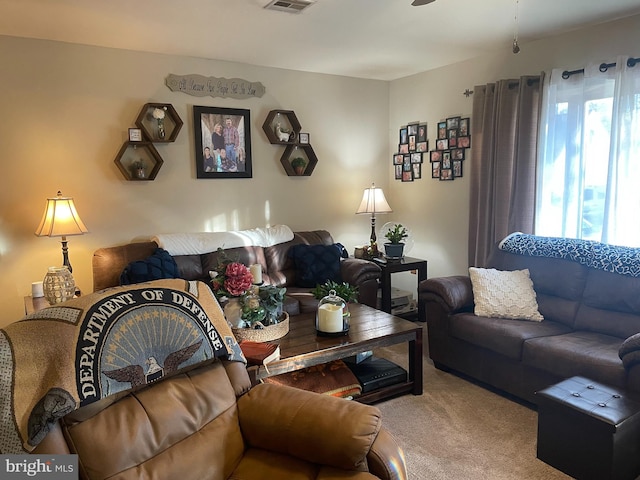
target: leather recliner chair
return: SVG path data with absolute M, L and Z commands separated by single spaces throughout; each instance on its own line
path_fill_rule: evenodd
M 345 479 L 407 479 L 403 453 L 390 433 L 381 426 L 380 412 L 376 407 L 284 386 L 262 384 L 252 388 L 245 366 L 240 362 L 217 360 L 121 396 L 115 395 L 81 408 L 62 418 L 32 453 L 62 454 L 77 453 L 81 479 L 152 479 L 207 480 L 230 479 L 246 480 Z

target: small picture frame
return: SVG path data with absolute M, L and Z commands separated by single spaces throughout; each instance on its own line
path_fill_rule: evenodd
M 442 158 L 442 168 L 445 169 L 450 169 L 451 167 L 451 155 L 450 151 L 446 150 L 448 151 L 443 151 Z
M 446 138 L 442 139 L 438 139 L 436 143 L 436 146 L 437 150 L 448 150 L 449 148 L 449 140 Z
M 459 136 L 470 136 L 469 127 L 470 118 L 466 117 L 468 118 L 461 118 L 459 124 Z
M 409 124 L 407 127 L 408 134 L 409 136 L 413 135 L 414 136 L 418 134 L 418 124 Z
M 471 144 L 471 137 L 469 136 L 461 136 L 457 138 L 457 147 L 460 148 L 470 148 Z
M 409 145 L 405 143 L 403 144 L 399 144 L 398 153 L 409 153 Z
M 426 142 L 427 140 L 427 124 L 419 124 L 418 126 L 417 141 L 419 143 Z
M 438 122 L 438 132 L 437 139 L 446 139 L 447 137 L 447 125 L 446 121 L 442 122 Z
M 453 171 L 451 168 L 441 168 L 440 171 L 440 180 L 443 181 L 450 181 L 454 180 Z
M 407 144 L 408 142 L 408 134 L 407 127 L 406 127 L 399 129 L 399 144 Z
M 462 161 L 460 160 L 453 160 L 452 162 L 452 166 L 453 174 L 454 178 L 462 177 L 463 175 L 463 168 Z
M 402 180 L 402 172 L 403 174 L 402 166 L 403 168 L 402 164 L 396 164 L 395 166 L 394 164 L 395 174 L 395 179 L 398 180 Z
M 415 152 L 410 154 L 410 162 L 411 164 L 415 164 L 422 163 L 423 161 L 422 157 L 422 153 L 418 152 Z
M 432 173 L 432 178 L 440 179 L 440 171 L 441 165 L 440 161 L 435 161 L 431 163 Z
M 416 152 L 427 152 L 428 150 L 428 141 L 421 141 L 423 142 L 418 142 L 416 145 Z
M 433 150 L 431 151 L 430 152 L 430 162 L 440 162 L 442 159 L 442 151 L 438 150 Z
M 143 141 L 142 129 L 138 128 L 130 128 L 128 129 L 129 141 L 132 142 L 139 142 Z
M 446 126 L 447 130 L 457 129 L 459 126 L 460 117 L 451 117 L 446 119 Z
M 412 182 L 413 180 L 413 172 L 411 168 L 407 171 L 403 171 L 402 174 L 402 182 Z
M 412 164 L 413 176 L 414 179 L 420 179 L 422 175 L 421 171 L 422 165 L 419 163 L 414 163 L 416 164 Z
M 462 160 L 466 159 L 464 154 L 465 150 L 461 148 L 457 148 L 455 149 L 451 149 L 451 156 L 452 160 Z
M 310 134 L 301 132 L 300 134 L 299 132 L 299 143 L 302 144 L 306 145 L 310 144 Z
M 394 154 L 393 157 L 393 164 L 396 165 L 401 165 L 403 164 L 404 156 L 403 154 Z

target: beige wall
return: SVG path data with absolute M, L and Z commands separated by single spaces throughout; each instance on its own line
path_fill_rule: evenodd
M 522 44 L 520 55 L 510 53 L 510 39 L 505 39 L 505 54 L 487 56 L 391 82 L 371 81 L 272 69 L 225 62 L 88 47 L 0 36 L 0 89 L 2 96 L 0 123 L 0 285 L 0 327 L 22 316 L 22 296 L 29 294 L 31 281 L 41 280 L 48 266 L 62 263 L 59 239 L 34 237 L 33 232 L 40 220 L 46 197 L 55 195 L 57 190 L 74 197 L 90 234 L 69 239 L 74 275 L 83 291 L 91 291 L 91 256 L 94 249 L 164 232 L 239 229 L 285 223 L 296 229 L 325 228 L 350 249 L 368 240 L 369 217 L 353 215 L 363 189 L 372 181 L 384 188 L 394 213 L 378 218 L 378 227 L 388 221 L 402 221 L 412 229 L 415 244 L 410 254 L 428 259 L 430 277 L 466 272 L 469 188 L 468 163 L 464 177 L 448 183 L 430 179 L 428 165 L 422 179 L 409 184 L 393 180 L 391 156 L 397 147 L 398 127 L 412 121 L 428 122 L 430 144 L 434 143 L 436 122 L 451 115 L 470 115 L 472 100 L 461 93 L 480 84 L 557 67 L 580 68 L 588 61 L 608 61 L 618 55 L 640 56 L 640 16 L 588 29 L 551 39 Z M 195 179 L 192 105 L 250 109 L 254 178 L 227 180 L 201 180 Z M 157 146 L 166 163 L 154 182 L 126 182 L 112 162 L 143 104 L 149 102 L 172 103 L 185 123 L 176 143 Z M 309 132 L 319 163 L 311 177 L 287 177 L 278 162 L 283 149 L 269 144 L 260 128 L 269 109 L 294 109 L 305 131 Z M 168 73 L 242 78 L 263 83 L 267 93 L 260 99 L 241 100 L 195 97 L 169 91 L 163 84 Z M 398 286 L 416 286 L 411 274 L 398 274 Z
M 470 116 L 473 98 L 462 95 L 465 89 L 502 79 L 537 73 L 554 68 L 580 69 L 588 62 L 614 61 L 617 55 L 640 56 L 640 15 L 632 18 L 578 31 L 550 39 L 521 44 L 521 51 L 517 56 L 510 52 L 511 40 L 506 38 L 504 54 L 486 56 L 391 82 L 390 97 L 389 139 L 390 145 L 389 160 L 396 147 L 399 127 L 413 121 L 428 122 L 428 136 L 431 149 L 435 143 L 437 122 L 444 118 L 458 115 Z M 465 161 L 463 177 L 450 181 L 439 181 L 431 178 L 427 167 L 422 179 L 409 184 L 394 180 L 390 159 L 387 167 L 389 180 L 389 196 L 393 199 L 394 219 L 406 223 L 412 230 L 415 243 L 410 255 L 429 259 L 429 277 L 466 273 L 470 181 L 469 174 L 469 162 Z M 402 288 L 415 287 L 415 280 L 406 275 L 395 282 Z
M 354 215 L 363 191 L 372 181 L 384 186 L 386 182 L 389 83 L 250 66 L 216 61 L 81 46 L 0 36 L 0 91 L 2 95 L 0 122 L 0 292 L 0 327 L 23 315 L 23 296 L 30 293 L 31 282 L 42 279 L 48 266 L 62 264 L 59 238 L 39 238 L 34 235 L 48 196 L 55 196 L 57 190 L 74 197 L 80 214 L 91 233 L 69 238 L 70 256 L 76 280 L 83 291 L 91 291 L 91 254 L 97 247 L 113 245 L 163 232 L 241 229 L 284 223 L 296 230 L 325 228 L 351 249 L 369 238 L 369 218 Z M 195 179 L 192 105 L 250 109 L 253 156 L 253 179 Z M 185 124 L 176 142 L 156 146 L 165 162 L 154 182 L 126 182 L 113 161 L 144 103 L 149 102 L 172 103 Z M 308 132 L 319 162 L 311 177 L 287 177 L 279 162 L 284 147 L 269 145 L 261 125 L 270 109 L 294 109 L 304 131 Z M 170 91 L 163 83 L 168 73 L 241 78 L 262 83 L 267 89 L 263 98 L 242 100 L 190 96 Z

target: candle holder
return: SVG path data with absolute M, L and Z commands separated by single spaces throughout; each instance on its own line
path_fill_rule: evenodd
M 324 297 L 320 300 L 316 317 L 316 331 L 318 336 L 340 336 L 348 334 L 350 325 L 350 315 L 347 302 L 342 298 L 336 295 L 336 290 L 330 290 L 328 295 Z
M 66 266 L 61 267 L 49 267 L 48 271 L 44 278 L 42 287 L 44 296 L 48 301 L 52 305 L 63 302 L 72 298 L 75 293 L 75 283 L 72 274 Z

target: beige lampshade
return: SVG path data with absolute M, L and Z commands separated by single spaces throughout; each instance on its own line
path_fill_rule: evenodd
M 88 232 L 88 230 L 80 218 L 74 204 L 73 198 L 69 197 L 63 197 L 59 190 L 56 197 L 48 199 L 42 219 L 35 233 L 38 236 L 61 237 L 63 260 L 63 264 L 72 272 L 73 270 L 69 260 L 67 241 L 66 236 L 75 235 L 81 235 Z
M 80 235 L 89 232 L 78 214 L 72 197 L 63 197 L 59 190 L 56 197 L 48 198 L 42 219 L 38 227 L 34 233 L 38 236 L 47 236 L 51 237 L 60 236 Z
M 372 183 L 371 187 L 364 190 L 364 191 L 361 203 L 356 212 L 358 214 L 362 214 L 367 213 L 371 214 L 382 213 L 391 213 L 392 209 L 389 205 L 381 188 L 376 188 L 374 184 Z

